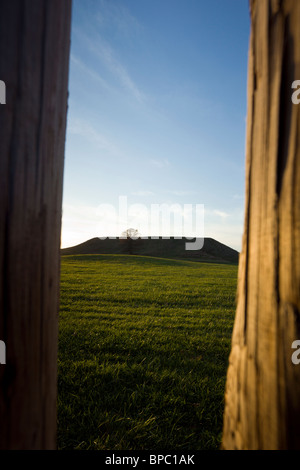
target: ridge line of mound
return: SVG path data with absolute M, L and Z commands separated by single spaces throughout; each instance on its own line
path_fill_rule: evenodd
M 117 238 L 113 239 L 109 238 L 103 239 L 97 238 L 93 238 L 75 246 L 61 249 L 61 255 L 92 254 L 121 254 L 147 256 L 182 260 L 193 261 L 220 262 L 218 263 L 238 264 L 239 256 L 239 252 L 211 238 L 205 238 L 203 247 L 199 250 L 185 250 L 185 243 L 190 240 L 183 239 L 178 239 L 171 237 L 167 239 L 159 237 L 155 239 L 151 238 L 126 239 Z

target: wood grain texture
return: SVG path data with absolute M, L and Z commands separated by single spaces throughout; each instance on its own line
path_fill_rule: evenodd
M 6 365 L 0 366 L 0 449 L 56 449 L 57 347 L 59 289 L 61 210 L 68 85 L 71 9 L 71 0 L 0 0 L 0 78 L 6 83 L 6 104 L 0 107 L 0 339 L 6 343 Z
M 300 337 L 300 128 L 300 106 L 291 102 L 293 80 L 300 79 L 300 0 L 251 0 L 250 4 L 252 28 L 249 49 L 248 80 L 248 108 L 246 154 L 246 199 L 244 233 L 239 268 L 237 306 L 226 385 L 222 449 L 300 449 L 300 366 L 292 364 L 292 342 Z

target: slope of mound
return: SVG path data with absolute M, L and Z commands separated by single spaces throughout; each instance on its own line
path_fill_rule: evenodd
M 239 252 L 211 238 L 205 238 L 203 247 L 199 250 L 186 250 L 186 239 L 177 239 L 173 237 L 166 239 L 159 237 L 156 239 L 149 238 L 145 239 L 140 238 L 136 240 L 119 238 L 113 239 L 108 238 L 104 240 L 97 238 L 90 239 L 85 242 L 72 247 L 61 249 L 61 255 L 89 254 L 127 254 L 178 259 L 185 259 L 191 261 L 201 261 L 237 264 L 239 259 Z

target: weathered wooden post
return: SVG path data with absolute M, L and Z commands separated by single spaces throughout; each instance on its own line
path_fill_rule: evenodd
M 300 0 L 250 0 L 252 27 L 249 56 L 246 185 L 246 207 L 244 236 L 239 268 L 238 291 L 238 300 L 226 386 L 223 438 L 222 448 L 227 449 L 300 449 L 300 365 L 292 363 L 292 343 L 300 337 L 300 106 L 292 102 L 294 80 L 300 80 Z
M 71 10 L 71 0 L 0 0 L 0 79 L 5 85 L 6 96 L 5 104 L 0 104 L 0 339 L 5 345 L 6 363 L 0 365 L 0 449 L 56 449 L 57 347 L 59 287 L 61 211 L 69 61 Z

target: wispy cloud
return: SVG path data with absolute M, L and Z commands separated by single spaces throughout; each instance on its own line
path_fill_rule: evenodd
M 120 156 L 121 153 L 117 146 L 102 134 L 94 127 L 86 121 L 82 119 L 73 119 L 72 121 L 68 122 L 67 133 L 78 135 L 86 139 L 96 145 L 99 149 L 104 150 L 111 154 L 115 156 Z
M 142 196 L 140 197 L 147 196 L 152 196 L 155 194 L 152 191 L 142 190 L 138 191 L 131 192 L 131 195 L 136 196 Z
M 92 32 L 88 35 L 80 30 L 74 28 L 74 34 L 76 34 L 82 43 L 84 43 L 89 53 L 91 53 L 94 57 L 95 69 L 99 69 L 100 64 L 113 78 L 111 82 L 115 81 L 124 93 L 124 90 L 139 103 L 143 103 L 146 99 L 146 97 L 132 77 L 128 69 L 112 46 L 108 42 L 104 40 L 99 32 Z M 93 71 L 89 71 L 89 74 L 94 76 L 94 78 L 98 78 L 104 86 L 108 86 L 106 81 Z M 79 65 L 83 66 L 74 55 L 72 60 Z M 112 89 L 111 83 L 108 88 Z
M 166 190 L 163 192 L 165 192 L 172 195 L 177 196 L 187 196 L 196 195 L 197 193 L 196 191 L 186 190 Z
M 213 213 L 218 216 L 224 219 L 230 216 L 229 215 L 229 214 L 223 211 L 218 210 L 214 210 Z
M 142 26 L 138 20 L 130 12 L 123 4 L 118 4 L 109 0 L 98 0 L 99 6 L 99 11 L 96 18 L 101 29 L 113 29 L 115 33 L 116 31 L 126 39 L 137 36 L 142 30 Z
M 161 169 L 169 166 L 170 164 L 170 162 L 166 159 L 162 159 L 158 160 L 154 159 L 150 159 L 149 162 L 151 165 L 157 168 Z
M 93 51 L 120 83 L 124 89 L 128 91 L 138 102 L 142 103 L 145 99 L 144 95 L 139 88 L 130 75 L 126 67 L 122 63 L 110 45 L 103 40 L 99 36 L 98 38 L 97 45 L 91 44 L 90 46 Z
M 80 69 L 85 75 L 97 81 L 101 86 L 107 90 L 112 91 L 112 87 L 108 84 L 106 80 L 105 80 L 96 72 L 85 64 L 77 57 L 73 54 L 70 55 L 71 66 L 74 65 Z
M 233 197 L 233 199 L 239 200 L 243 200 L 245 197 L 244 195 L 238 194 L 234 194 Z

